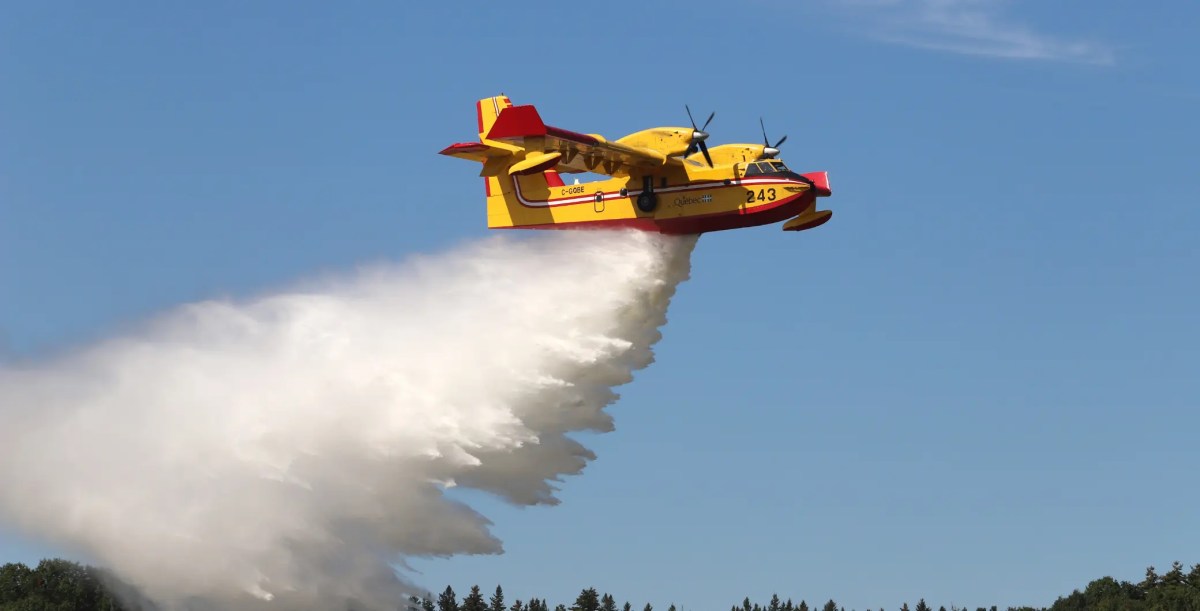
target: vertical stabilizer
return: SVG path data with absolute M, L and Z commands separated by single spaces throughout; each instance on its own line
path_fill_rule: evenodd
M 491 129 L 501 111 L 504 109 L 513 106 L 510 100 L 506 95 L 502 95 L 481 99 L 477 104 L 477 112 L 479 136 L 481 140 L 485 139 L 488 133 Z

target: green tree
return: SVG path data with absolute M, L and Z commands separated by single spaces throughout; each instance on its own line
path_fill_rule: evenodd
M 833 599 L 831 599 L 823 606 L 822 611 L 838 611 L 838 607 L 836 603 Z
M 777 594 L 773 594 L 767 607 L 767 611 L 781 611 L 781 603 L 780 599 Z
M 30 586 L 30 579 L 33 572 L 27 565 L 20 563 L 11 563 L 0 566 L 0 604 L 14 602 L 25 598 L 27 591 Z
M 653 607 L 650 603 L 646 603 L 644 607 L 643 611 L 653 611 Z
M 461 611 L 488 611 L 488 609 L 478 585 L 473 585 L 470 590 L 468 595 L 463 599 Z
M 99 596 L 99 586 L 90 580 L 87 571 L 80 564 L 60 559 L 47 559 L 41 561 L 31 574 L 31 585 L 36 584 L 31 590 L 35 598 L 41 598 L 46 609 L 88 609 L 95 605 Z
M 455 592 L 449 584 L 444 591 L 438 596 L 437 605 L 438 611 L 460 611 Z
M 630 602 L 626 601 L 623 607 L 623 611 L 632 611 L 632 607 Z
M 598 591 L 594 588 L 590 587 L 581 591 L 574 604 L 570 609 L 573 611 L 599 611 L 600 604 Z
M 617 611 L 615 600 L 610 594 L 606 593 L 601 597 L 601 605 L 600 607 L 601 611 Z
M 802 599 L 798 607 L 797 606 L 797 611 L 809 611 L 809 608 L 805 600 Z
M 742 605 L 743 611 L 752 611 L 752 605 L 750 600 L 747 596 L 743 601 Z
M 923 598 L 921 598 L 915 608 L 915 611 L 932 611 Z
M 435 603 L 431 598 L 431 594 L 427 594 L 421 601 L 421 605 L 422 611 L 435 611 Z
M 512 605 L 509 609 L 509 611 L 522 611 L 525 609 L 520 599 L 516 599 Z
M 115 587 L 128 587 L 105 571 L 62 559 L 45 559 L 32 569 L 23 564 L 7 564 L 0 567 L 0 611 L 122 611 L 122 606 L 118 604 L 104 585 L 109 583 Z
M 1158 586 L 1159 578 L 1155 571 L 1155 567 L 1151 565 L 1146 570 L 1145 579 L 1138 585 L 1144 591 L 1149 591 Z
M 1171 569 L 1161 577 L 1161 585 L 1166 586 L 1182 586 L 1187 582 L 1183 571 L 1183 567 L 1181 563 L 1175 560 L 1172 564 Z
M 504 596 L 501 586 L 498 584 L 493 595 L 491 597 L 489 601 L 489 607 L 490 611 L 505 611 Z

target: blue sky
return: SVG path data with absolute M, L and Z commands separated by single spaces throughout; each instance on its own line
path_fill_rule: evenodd
M 600 457 L 583 476 L 566 481 L 558 508 L 515 509 L 469 492 L 507 546 L 505 555 L 416 561 L 429 588 L 506 585 L 511 597 L 543 596 L 564 603 L 589 584 L 635 603 L 717 609 L 772 595 L 894 609 L 902 602 L 971 605 L 1043 604 L 1096 576 L 1138 579 L 1147 565 L 1200 562 L 1194 479 L 1200 400 L 1198 141 L 1197 5 L 1173 0 L 1146 7 L 1114 3 L 977 0 L 830 0 L 802 3 L 760 0 L 743 3 L 352 3 L 281 2 L 8 4 L 0 16 L 0 355 L 33 359 L 105 336 L 176 304 L 217 296 L 254 294 L 316 274 L 443 249 L 488 235 L 477 167 L 435 154 L 445 145 L 474 137 L 474 100 L 503 91 L 559 127 L 615 137 L 647 127 L 686 123 L 685 102 L 699 115 L 716 109 L 711 142 L 758 140 L 759 115 L 774 138 L 788 133 L 782 156 L 795 169 L 831 171 L 833 221 L 815 231 L 785 235 L 776 226 L 704 236 L 696 252 L 692 277 L 677 293 L 656 362 L 621 392 L 614 433 L 586 439 Z M 0 535 L 0 561 L 33 561 L 63 550 L 7 532 Z

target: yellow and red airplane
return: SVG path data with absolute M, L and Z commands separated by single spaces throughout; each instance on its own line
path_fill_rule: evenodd
M 786 232 L 814 228 L 828 221 L 833 211 L 816 209 L 816 198 L 831 195 L 827 172 L 795 173 L 776 157 L 786 136 L 770 147 L 763 127 L 764 144 L 728 144 L 707 148 L 705 132 L 715 113 L 698 129 L 687 107 L 691 127 L 659 127 L 636 132 L 611 142 L 598 134 L 583 134 L 546 125 L 533 105 L 514 106 L 506 95 L 481 99 L 476 106 L 479 141 L 453 144 L 440 152 L 446 155 L 483 163 L 489 228 L 564 229 L 625 226 L 671 234 L 692 234 L 774 223 L 793 217 L 782 226 Z M 566 185 L 559 174 L 587 172 L 606 175 L 609 179 Z

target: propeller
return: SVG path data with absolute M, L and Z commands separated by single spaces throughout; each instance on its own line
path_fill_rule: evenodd
M 766 133 L 762 118 L 760 116 L 760 127 L 761 127 L 764 140 L 764 150 L 758 159 L 770 159 L 776 157 L 780 152 L 778 147 L 787 139 L 787 135 L 785 135 L 773 146 L 770 145 Z
M 705 141 L 710 135 L 704 131 L 708 126 L 715 115 L 715 111 L 711 113 L 702 128 L 697 128 L 689 108 L 685 103 L 685 108 L 689 117 L 693 130 L 692 134 L 689 140 L 689 145 L 683 156 L 686 157 L 698 151 L 702 152 L 705 159 L 711 168 L 713 163 Z

